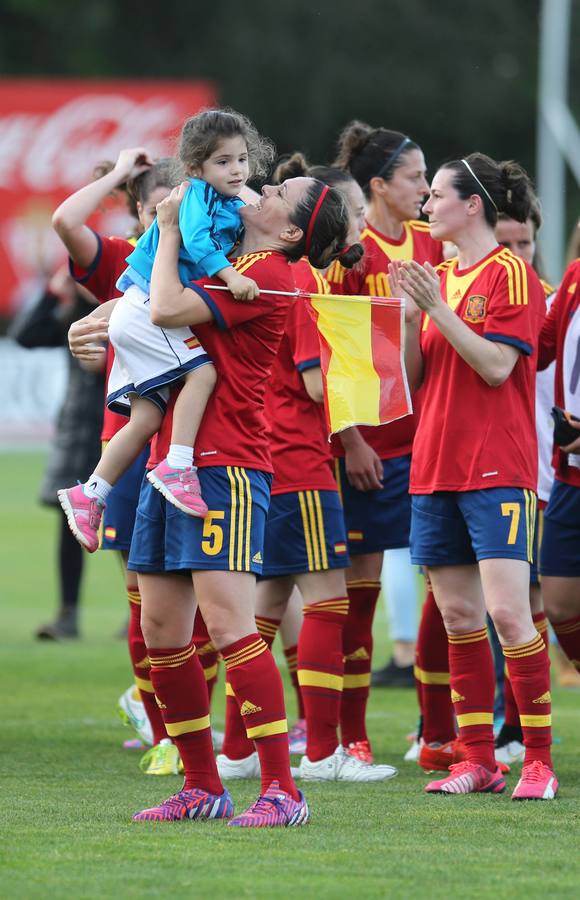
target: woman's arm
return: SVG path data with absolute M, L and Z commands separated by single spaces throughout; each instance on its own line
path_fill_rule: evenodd
M 438 276 L 432 266 L 426 262 L 424 267 L 413 261 L 401 264 L 399 272 L 400 283 L 419 308 L 425 312 L 457 352 L 480 376 L 490 387 L 500 387 L 510 375 L 520 355 L 520 351 L 511 345 L 489 340 L 473 332 L 451 309 L 441 296 Z
M 153 162 L 144 148 L 122 150 L 114 167 L 109 173 L 82 188 L 64 201 L 55 211 L 52 218 L 52 225 L 66 247 L 73 261 L 85 269 L 93 262 L 98 248 L 98 241 L 96 235 L 85 223 L 109 194 L 129 179 L 135 177 L 150 168 Z
M 179 208 L 182 200 L 190 185 L 184 181 L 179 187 L 173 189 L 168 197 L 157 206 L 157 220 L 160 234 L 151 277 L 150 307 L 151 321 L 158 326 L 168 328 L 191 326 L 211 321 L 213 317 L 211 309 L 198 294 L 181 284 L 178 269 L 178 255 L 181 242 L 181 233 L 179 227 Z
M 401 261 L 395 261 L 389 264 L 389 281 L 393 296 L 403 299 L 405 303 L 405 365 L 410 391 L 415 392 L 422 385 L 424 374 L 424 366 L 420 343 L 420 335 L 422 320 L 421 311 L 404 289 L 400 277 Z
M 322 374 L 320 366 L 314 366 L 301 372 L 302 380 L 306 391 L 309 397 L 316 403 L 323 403 L 324 397 Z

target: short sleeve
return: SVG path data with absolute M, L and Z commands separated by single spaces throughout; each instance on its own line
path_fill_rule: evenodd
M 487 303 L 488 307 L 485 313 L 484 336 L 488 340 L 513 346 L 525 355 L 532 355 L 538 343 L 539 332 L 545 311 L 544 291 L 539 279 L 530 267 L 517 257 L 513 256 L 499 263 L 497 276 L 489 298 L 471 297 L 467 299 L 468 307 L 472 300 L 474 305 L 473 314 L 477 312 L 477 303 Z M 466 312 L 470 314 L 469 307 Z
M 97 252 L 90 266 L 85 269 L 76 265 L 72 259 L 69 260 L 69 267 L 72 277 L 80 284 L 91 292 L 101 304 L 113 298 L 120 296 L 120 292 L 116 289 L 116 282 L 122 272 L 126 267 L 125 259 L 133 248 L 132 244 L 126 239 L 114 237 L 105 238 L 95 232 L 98 244 Z
M 291 305 L 288 315 L 286 331 L 290 346 L 290 350 L 295 367 L 300 372 L 320 366 L 320 349 L 317 328 L 308 311 L 305 300 L 297 299 Z
M 208 283 L 208 278 L 195 282 L 191 282 L 189 286 L 210 308 L 217 326 L 220 330 L 225 331 L 268 314 L 276 304 L 270 300 L 259 298 L 253 301 L 246 301 L 236 300 L 230 292 Z

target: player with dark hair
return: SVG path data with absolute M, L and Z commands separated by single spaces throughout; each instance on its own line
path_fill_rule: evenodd
M 352 566 L 346 578 L 350 603 L 345 635 L 345 670 L 341 722 L 343 742 L 367 761 L 373 760 L 365 722 L 371 675 L 372 647 L 372 625 L 379 592 L 384 550 L 392 550 L 404 557 L 397 562 L 404 569 L 411 598 L 416 596 L 416 578 L 408 553 L 411 504 L 408 492 L 412 442 L 416 426 L 416 414 L 376 429 L 365 427 L 347 429 L 331 442 L 337 460 L 336 474 L 343 501 Z M 388 278 L 388 265 L 391 260 L 414 260 L 436 264 L 443 259 L 442 244 L 431 236 L 428 224 L 417 219 L 428 190 L 425 161 L 421 150 L 415 142 L 400 132 L 377 128 L 355 121 L 346 126 L 339 139 L 339 151 L 336 163 L 356 179 L 367 199 L 366 224 L 360 235 L 366 253 L 359 266 L 347 272 L 337 261 L 326 275 L 334 292 L 389 297 L 392 293 Z
M 551 762 L 551 706 L 548 652 L 530 614 L 529 585 L 537 489 L 537 443 L 534 422 L 536 350 L 545 304 L 543 288 L 532 267 L 497 244 L 494 231 L 499 211 L 524 222 L 530 213 L 532 192 L 527 174 L 514 162 L 498 163 L 479 153 L 446 164 L 436 172 L 425 208 L 434 237 L 455 243 L 459 256 L 439 266 L 439 274 L 428 264 L 392 263 L 389 272 L 393 287 L 407 295 L 406 365 L 411 384 L 423 387 L 422 411 L 413 449 L 410 490 L 413 497 L 411 544 L 413 562 L 426 566 L 448 634 L 452 700 L 467 758 L 453 766 L 448 777 L 427 784 L 427 792 L 452 794 L 504 792 L 506 783 L 494 759 L 493 718 L 494 668 L 485 623 L 486 608 L 493 619 L 503 650 L 520 715 L 526 752 L 522 775 L 512 795 L 514 800 L 555 798 L 558 786 Z

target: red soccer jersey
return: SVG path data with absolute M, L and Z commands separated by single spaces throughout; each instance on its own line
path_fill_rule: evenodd
M 421 337 L 424 371 L 421 417 L 413 447 L 410 493 L 427 494 L 437 491 L 467 491 L 503 486 L 524 488 L 537 491 L 537 442 L 535 426 L 535 375 L 538 338 L 545 311 L 544 289 L 533 269 L 505 248 L 497 247 L 475 266 L 459 271 L 456 258 L 441 265 L 440 272 L 442 295 L 458 317 L 480 336 L 518 348 L 520 354 L 511 374 L 500 387 L 491 387 L 469 366 L 428 318 L 424 320 Z
M 556 359 L 554 394 L 555 404 L 580 418 L 580 258 L 570 264 L 565 273 L 561 284 L 544 323 L 541 333 L 538 355 L 538 368 L 543 369 Z M 573 486 L 580 487 L 580 454 L 565 454 L 556 444 L 554 448 L 553 463 L 557 478 Z
M 366 295 L 384 297 L 391 296 L 388 280 L 388 265 L 393 260 L 414 260 L 420 263 L 428 261 L 436 267 L 443 259 L 443 244 L 430 236 L 429 224 L 420 221 L 412 220 L 403 223 L 403 234 L 399 240 L 390 240 L 367 223 L 360 238 L 365 250 L 365 255 L 359 264 L 348 271 L 337 262 L 332 265 L 327 274 L 332 292 L 344 295 Z M 412 415 L 380 427 L 358 427 L 364 439 L 375 451 L 382 460 L 410 453 L 417 424 L 417 411 Z M 344 449 L 339 437 L 332 437 L 332 449 L 335 456 L 344 456 Z
M 127 267 L 126 258 L 133 250 L 135 242 L 119 237 L 103 237 L 95 233 L 98 243 L 98 249 L 94 260 L 86 270 L 69 260 L 70 271 L 75 280 L 92 292 L 100 304 L 114 298 L 122 295 L 116 288 L 116 281 Z M 127 422 L 127 418 L 111 411 L 105 404 L 102 431 L 101 436 L 102 440 L 110 440 Z M 105 374 L 107 383 L 114 358 L 114 350 L 109 342 L 107 351 L 106 370 Z
M 263 294 L 254 302 L 236 301 L 228 291 L 205 289 L 204 284 L 224 285 L 219 279 L 204 278 L 190 285 L 210 307 L 214 317 L 213 322 L 195 326 L 195 332 L 217 369 L 217 383 L 208 403 L 195 444 L 196 465 L 200 467 L 221 466 L 237 466 L 272 473 L 272 468 L 264 407 L 266 385 L 283 333 L 291 298 Z M 252 278 L 261 289 L 294 292 L 295 286 L 291 265 L 281 252 L 263 251 L 239 257 L 232 263 L 239 272 Z M 172 419 L 172 404 L 164 419 L 159 433 L 153 443 L 148 466 L 152 467 L 165 458 L 170 442 Z
M 291 304 L 286 321 L 284 333 L 268 384 L 266 395 L 265 409 L 270 429 L 270 444 L 274 474 L 272 494 L 281 494 L 305 490 L 338 490 L 332 472 L 332 461 L 323 405 L 312 401 L 305 388 L 301 373 L 310 368 L 320 366 L 320 350 L 317 329 L 307 309 L 306 301 L 299 299 Z M 312 269 L 305 259 L 291 266 L 297 286 L 304 291 L 321 294 L 329 293 L 329 287 L 322 275 Z

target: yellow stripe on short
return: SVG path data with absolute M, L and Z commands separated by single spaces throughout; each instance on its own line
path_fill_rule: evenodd
M 227 466 L 226 469 L 230 484 L 230 497 L 231 501 L 230 520 L 229 553 L 229 567 L 230 571 L 235 571 L 235 550 L 236 528 L 237 504 L 237 493 L 236 482 L 233 471 L 232 466 Z
M 250 561 L 250 548 L 251 534 L 252 512 L 252 500 L 251 483 L 245 468 L 240 468 L 240 475 L 245 485 L 246 497 L 246 516 L 243 536 L 244 542 L 244 571 L 249 572 L 251 568 Z
M 299 502 L 301 513 L 306 549 L 309 572 L 314 570 L 314 561 L 308 516 L 304 492 L 298 492 Z
M 317 687 L 335 690 L 341 692 L 343 687 L 343 676 L 334 675 L 330 673 L 321 672 L 313 670 L 298 669 L 298 682 L 301 687 Z
M 457 721 L 460 728 L 462 727 L 480 725 L 493 725 L 493 712 L 475 712 L 463 714 L 457 716 Z
M 247 737 L 250 739 L 257 739 L 274 735 L 286 733 L 288 732 L 287 720 L 283 719 L 248 728 L 246 730 Z
M 416 665 L 414 668 L 414 676 L 420 683 L 428 685 L 450 685 L 450 672 L 431 672 L 423 670 Z
M 209 714 L 200 718 L 172 723 L 165 723 L 166 730 L 169 737 L 176 737 L 188 733 L 196 732 L 210 728 L 210 719 Z
M 314 559 L 314 569 L 318 571 L 322 570 L 320 547 L 320 541 L 317 526 L 314 507 L 313 492 L 308 490 L 305 494 L 310 526 L 310 530 Z
M 551 714 L 547 715 L 520 715 L 520 723 L 522 727 L 551 727 Z
M 134 677 L 135 683 L 138 689 L 145 692 L 154 694 L 155 690 L 153 686 L 151 681 L 137 677 Z
M 314 493 L 314 499 L 320 544 L 320 548 L 322 560 L 322 567 L 324 570 L 328 569 L 328 559 L 326 547 L 326 538 L 324 524 L 324 520 L 320 498 L 320 494 L 317 489 Z
M 370 686 L 371 676 L 370 672 L 356 675 L 345 674 L 343 678 L 343 689 L 351 689 Z

